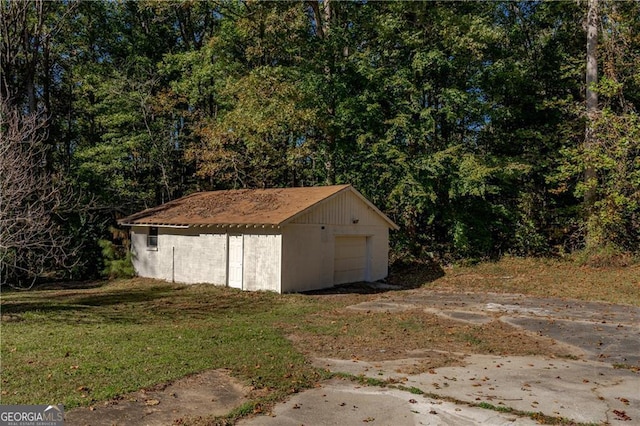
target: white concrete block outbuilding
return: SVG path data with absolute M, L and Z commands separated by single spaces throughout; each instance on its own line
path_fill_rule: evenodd
M 314 290 L 352 282 L 381 280 L 388 275 L 389 229 L 398 229 L 397 225 L 350 185 L 335 186 L 217 191 L 196 193 L 132 215 L 118 222 L 131 228 L 131 246 L 134 267 L 138 275 L 183 283 L 209 283 L 247 290 L 267 290 L 281 293 Z

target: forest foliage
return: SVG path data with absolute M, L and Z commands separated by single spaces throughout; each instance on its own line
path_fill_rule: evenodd
M 409 260 L 431 256 L 448 261 L 515 255 L 549 255 L 580 251 L 640 254 L 640 3 L 605 0 L 568 2 L 516 1 L 495 2 L 237 1 L 2 1 L 0 9 L 2 150 L 12 149 L 12 161 L 3 167 L 25 169 L 40 186 L 25 197 L 15 197 L 17 173 L 0 172 L 0 272 L 3 282 L 24 283 L 42 276 L 77 279 L 93 277 L 118 261 L 111 230 L 118 217 L 197 191 L 234 188 L 275 187 L 351 183 L 402 227 L 392 238 L 394 259 Z M 595 4 L 597 8 L 599 81 L 589 88 L 598 94 L 598 114 L 585 114 L 586 12 Z M 21 216 L 37 210 L 48 246 L 18 246 L 11 237 L 33 226 Z M 30 125 L 23 138 L 8 145 L 6 136 Z M 595 171 L 595 178 L 584 180 L 585 170 Z M 585 129 L 589 129 L 593 143 L 585 144 Z M 594 202 L 585 203 L 585 194 L 594 194 Z M 37 270 L 28 267 L 38 257 Z

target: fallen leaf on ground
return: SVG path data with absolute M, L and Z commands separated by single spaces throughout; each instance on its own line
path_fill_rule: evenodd
M 629 400 L 625 398 L 619 397 L 621 398 L 616 398 L 624 404 L 627 405 L 629 405 Z
M 625 411 L 617 410 L 613 410 L 614 415 L 615 413 L 616 419 L 617 420 L 628 421 L 632 420 L 631 417 L 628 416 Z

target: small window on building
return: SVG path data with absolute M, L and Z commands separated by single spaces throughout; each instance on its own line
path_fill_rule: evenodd
M 158 243 L 158 228 L 156 227 L 149 227 L 149 232 L 147 236 L 147 248 L 152 249 L 157 249 Z

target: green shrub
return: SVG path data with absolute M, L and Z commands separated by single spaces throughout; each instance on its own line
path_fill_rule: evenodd
M 102 250 L 102 252 L 104 267 L 102 271 L 103 276 L 110 279 L 117 278 L 129 278 L 135 276 L 135 271 L 133 267 L 131 252 L 125 247 L 119 246 L 108 240 L 102 239 L 98 241 L 98 243 Z

